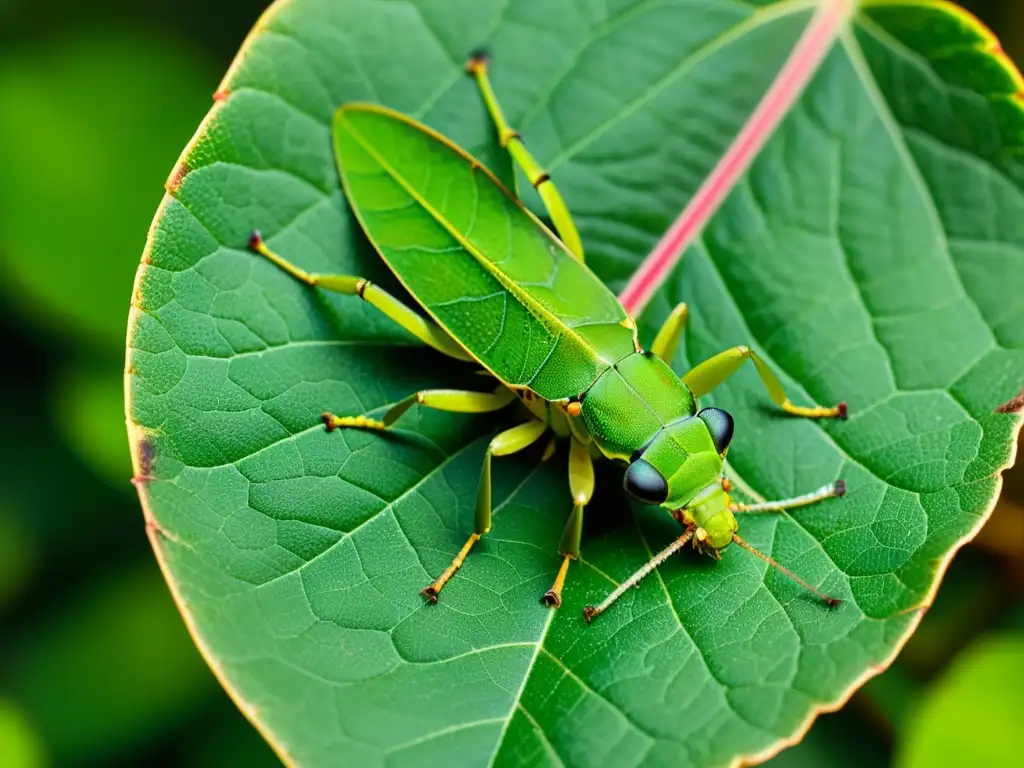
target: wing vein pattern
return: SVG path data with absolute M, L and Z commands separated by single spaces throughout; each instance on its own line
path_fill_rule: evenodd
M 351 205 L 378 252 L 417 302 L 476 358 L 509 386 L 528 387 L 547 400 L 563 399 L 584 392 L 605 369 L 634 351 L 634 331 L 616 297 L 476 161 L 435 133 L 400 114 L 372 105 L 346 105 L 335 115 L 334 138 L 341 176 Z

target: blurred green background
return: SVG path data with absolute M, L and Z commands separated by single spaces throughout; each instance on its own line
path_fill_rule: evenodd
M 127 311 L 133 278 L 165 178 L 211 103 L 211 95 L 248 30 L 265 7 L 265 0 L 175 0 L 72 2 L 65 0 L 0 0 L 0 331 L 6 356 L 0 396 L 8 404 L 0 444 L 0 768 L 58 765 L 276 765 L 276 759 L 223 693 L 192 645 L 151 555 L 133 487 L 124 428 L 122 378 Z M 803 743 L 770 763 L 780 766 L 849 765 L 1023 764 L 1017 721 L 1024 708 L 1024 472 L 1012 470 L 1000 506 L 978 540 L 957 555 L 934 607 L 891 670 L 867 684 L 841 713 L 822 717 Z M 1024 62 L 1024 4 L 1019 0 L 977 0 L 965 4 L 998 32 L 1009 55 Z

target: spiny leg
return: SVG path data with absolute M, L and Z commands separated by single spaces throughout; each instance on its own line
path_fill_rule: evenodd
M 838 480 L 812 492 L 787 499 L 750 504 L 734 503 L 730 505 L 730 510 L 736 513 L 768 513 L 781 512 L 786 510 L 810 505 L 829 498 L 840 497 L 844 495 L 846 491 L 845 481 Z
M 678 348 L 685 326 L 688 314 L 687 305 L 681 302 L 675 308 L 658 331 L 650 350 L 654 354 L 670 365 Z
M 730 510 L 736 513 L 776 513 L 791 509 L 810 505 L 829 498 L 844 496 L 846 490 L 845 481 L 837 480 L 812 492 L 787 499 L 752 504 L 736 503 L 730 504 Z M 734 533 L 733 541 L 794 581 L 824 601 L 831 607 L 838 605 L 841 601 L 822 592 L 766 554 L 761 552 Z
M 449 356 L 461 360 L 472 360 L 471 356 L 444 330 L 408 307 L 385 291 L 364 278 L 345 275 L 308 273 L 277 254 L 268 247 L 257 230 L 250 236 L 249 247 L 256 253 L 265 257 L 293 277 L 307 285 L 346 295 L 355 295 L 372 305 L 424 343 Z
M 542 598 L 542 602 L 549 606 L 557 608 L 561 605 L 561 596 L 570 560 L 578 558 L 582 534 L 584 510 L 592 497 L 594 489 L 594 474 L 593 463 L 588 447 L 573 437 L 570 442 L 569 459 L 569 482 L 574 504 L 572 512 L 563 532 L 558 551 L 564 557 L 552 587 Z
M 841 600 L 825 593 L 813 586 L 790 570 L 779 563 L 773 558 L 766 554 L 761 552 L 743 539 L 734 533 L 732 537 L 734 542 L 769 565 L 782 573 L 819 598 L 830 607 L 834 607 L 840 604 Z
M 486 53 L 476 52 L 467 60 L 466 69 L 476 80 L 487 108 L 498 131 L 500 145 L 507 150 L 515 162 L 521 167 L 530 183 L 538 192 L 563 243 L 581 262 L 584 258 L 582 242 L 567 206 L 546 171 L 526 149 L 519 133 L 510 127 L 501 109 L 488 76 L 489 57 Z
M 430 585 L 421 592 L 429 602 L 435 603 L 441 590 L 462 565 L 472 546 L 491 528 L 491 457 L 508 455 L 524 449 L 536 442 L 547 430 L 547 424 L 538 420 L 532 420 L 499 433 L 490 441 L 483 464 L 477 498 L 475 514 L 475 529 L 447 569 Z
M 493 393 L 456 390 L 436 389 L 418 391 L 400 401 L 391 407 L 380 420 L 370 418 L 365 415 L 340 417 L 330 413 L 324 413 L 321 417 L 329 431 L 340 428 L 349 428 L 383 430 L 389 428 L 407 411 L 415 404 L 442 411 L 466 413 L 486 413 L 500 410 L 515 400 L 515 395 L 508 389 L 503 387 Z
M 699 364 L 682 377 L 683 382 L 690 388 L 695 397 L 699 398 L 717 387 L 737 371 L 747 359 L 751 359 L 771 399 L 786 412 L 798 416 L 810 418 L 835 418 L 846 419 L 847 409 L 845 402 L 832 407 L 806 407 L 793 405 L 786 395 L 780 381 L 763 360 L 751 348 L 744 346 L 738 346 L 718 354 Z
M 584 608 L 583 615 L 589 624 L 594 617 L 608 609 L 616 600 L 632 587 L 637 585 L 645 577 L 688 543 L 694 534 L 694 527 L 690 526 L 676 539 L 667 547 L 652 558 L 625 581 L 623 582 L 597 606 L 589 605 Z

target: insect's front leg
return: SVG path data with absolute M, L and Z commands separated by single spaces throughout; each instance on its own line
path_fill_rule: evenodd
M 608 609 L 611 605 L 631 588 L 636 586 L 639 582 L 691 541 L 695 528 L 691 525 L 685 529 L 683 533 L 669 545 L 652 558 L 623 582 L 598 605 L 587 605 L 584 609 L 583 614 L 588 624 L 598 615 Z
M 448 567 L 434 582 L 424 589 L 422 593 L 430 603 L 435 603 L 441 590 L 454 574 L 459 570 L 472 547 L 491 528 L 491 465 L 493 457 L 508 455 L 523 450 L 537 441 L 548 429 L 546 424 L 538 420 L 532 420 L 499 433 L 491 440 L 483 464 L 476 505 L 474 531 Z
M 573 499 L 573 510 L 563 532 L 559 547 L 559 553 L 563 559 L 552 588 L 542 597 L 542 602 L 549 606 L 557 608 L 561 605 L 561 596 L 570 560 L 578 558 L 583 526 L 584 509 L 592 497 L 595 484 L 593 463 L 588 446 L 571 437 L 569 455 L 569 479 L 570 489 Z
M 846 491 L 845 481 L 838 480 L 812 492 L 787 499 L 757 503 L 753 504 L 735 503 L 730 504 L 730 510 L 736 513 L 762 513 L 781 512 L 798 507 L 807 506 L 829 498 L 840 497 L 844 495 Z

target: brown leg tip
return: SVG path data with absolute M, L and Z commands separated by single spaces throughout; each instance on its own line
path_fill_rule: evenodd
M 847 420 L 848 416 L 848 409 L 846 401 L 839 403 L 836 407 L 838 412 L 836 417 L 841 420 Z
M 558 593 L 553 590 L 550 590 L 542 596 L 541 601 L 544 605 L 553 608 L 559 608 L 561 605 L 561 599 Z
M 841 497 L 845 495 L 847 490 L 846 484 L 844 480 L 841 479 L 836 481 L 833 486 L 834 488 L 833 495 L 836 497 Z
M 468 73 L 473 74 L 479 70 L 484 68 L 490 63 L 490 52 L 483 48 L 478 48 L 470 53 L 465 66 Z
M 421 591 L 421 595 L 426 599 L 429 604 L 436 604 L 438 600 L 438 592 L 432 584 Z
M 590 624 L 593 618 L 597 613 L 597 611 L 595 607 L 591 605 L 587 605 L 583 611 L 583 616 L 587 623 Z
M 322 413 L 320 419 L 324 424 L 327 432 L 332 432 L 334 428 L 333 425 L 333 419 L 332 414 L 324 412 L 326 413 Z
M 248 241 L 248 245 L 249 249 L 257 253 L 263 245 L 263 241 L 261 233 L 257 228 L 251 234 Z
M 833 608 L 839 606 L 842 601 L 836 598 L 826 598 L 826 602 L 829 608 Z

